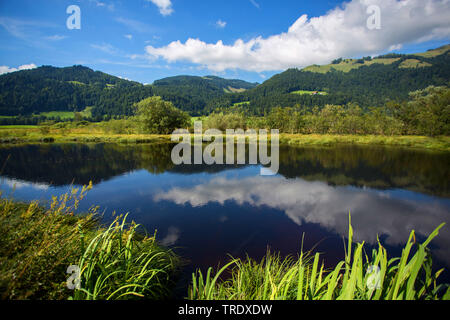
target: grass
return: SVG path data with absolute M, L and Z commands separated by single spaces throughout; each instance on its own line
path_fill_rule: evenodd
M 419 61 L 421 60 L 413 59 L 405 59 L 399 66 L 399 68 L 417 68 L 433 66 L 430 63 L 424 62 Z
M 333 69 L 347 73 L 348 72 L 354 69 L 357 69 L 363 66 L 369 66 L 373 64 L 382 64 L 389 65 L 401 59 L 399 58 L 378 58 L 368 61 L 364 61 L 364 63 L 357 63 L 355 59 L 345 59 L 338 64 L 319 65 L 315 65 L 309 66 L 301 70 L 317 73 L 325 73 L 329 72 Z
M 108 123 L 87 123 L 74 123 L 67 127 L 60 127 L 60 123 L 52 126 L 0 126 L 0 142 L 4 144 L 11 143 L 32 143 L 49 142 L 62 143 L 66 142 L 97 143 L 103 142 L 108 143 L 127 143 L 131 144 L 148 143 L 171 143 L 171 135 L 166 135 L 127 133 L 115 133 L 115 130 L 108 127 Z M 436 137 L 414 136 L 392 136 L 370 135 L 354 135 L 304 134 L 283 134 L 280 134 L 280 144 L 284 145 L 305 146 L 330 146 L 338 144 L 371 145 L 382 145 L 445 151 L 450 151 L 450 137 L 444 136 Z M 202 117 L 193 117 L 192 121 L 205 119 Z M 117 132 L 127 131 L 122 129 Z
M 231 106 L 236 107 L 241 106 L 245 106 L 250 104 L 250 101 L 243 101 L 245 102 L 241 102 L 235 103 Z
M 70 120 L 74 119 L 75 115 L 75 112 L 71 111 L 52 111 L 48 112 L 42 112 L 37 114 L 36 116 L 43 116 L 47 118 L 55 118 L 59 117 L 62 120 Z M 92 115 L 91 113 L 92 107 L 86 107 L 85 109 L 79 112 L 82 116 L 86 118 L 90 118 Z M 16 118 L 16 116 L 0 116 L 0 118 L 10 119 L 12 118 Z
M 156 242 L 156 233 L 152 237 L 142 236 L 136 231 L 140 226 L 134 223 L 127 227 L 126 216 L 122 219 L 117 218 L 108 228 L 97 235 L 89 242 L 77 265 L 81 268 L 80 278 L 81 277 L 80 289 L 75 291 L 73 299 L 80 300 L 110 300 L 128 298 L 160 299 L 166 297 L 170 297 L 174 276 L 179 264 L 179 260 L 175 255 L 159 246 Z
M 296 134 L 280 134 L 280 144 L 284 144 L 298 146 L 330 146 L 338 144 L 371 145 L 394 146 L 412 148 L 417 148 L 433 150 L 450 151 L 450 137 L 445 136 L 437 137 L 413 136 L 392 136 L 370 135 L 331 135 L 325 134 L 321 135 L 317 134 L 306 135 Z
M 18 129 L 37 129 L 41 127 L 37 125 L 2 125 L 1 127 L 0 125 L 0 130 L 4 130 L 2 131 L 5 132 L 5 130 Z
M 75 112 L 71 111 L 53 111 L 49 112 L 43 112 L 38 115 L 43 116 L 44 116 L 48 118 L 54 118 L 58 117 L 62 120 L 67 120 L 74 119 L 75 115 Z M 83 111 L 79 112 L 83 117 L 89 118 L 91 117 L 91 113 L 92 107 L 86 107 Z
M 8 143 L 12 143 L 16 144 L 20 143 L 63 142 L 96 143 L 104 142 L 109 143 L 167 143 L 172 141 L 170 135 L 139 134 L 133 133 L 115 133 L 105 127 L 103 123 L 89 123 L 72 124 L 68 123 L 67 126 L 59 127 L 60 123 L 52 126 L 0 126 L 0 142 L 4 144 Z
M 436 237 L 443 224 L 434 230 L 423 244 L 416 243 L 414 230 L 412 231 L 400 257 L 389 259 L 385 249 L 378 240 L 378 250 L 374 250 L 369 258 L 364 250 L 364 243 L 352 243 L 353 231 L 349 218 L 348 246 L 345 255 L 345 259 L 341 261 L 332 269 L 326 270 L 320 260 L 320 253 L 302 252 L 299 257 L 295 259 L 291 257 L 281 259 L 279 254 L 274 254 L 269 251 L 259 263 L 249 258 L 244 261 L 233 259 L 223 267 L 213 276 L 213 269 L 209 268 L 205 276 L 198 270 L 192 274 L 192 283 L 187 297 L 192 300 L 429 300 L 450 299 L 450 289 L 448 285 L 437 285 L 437 279 L 444 269 L 435 272 L 431 272 L 432 262 L 428 246 L 432 239 Z M 221 276 L 226 272 L 231 272 L 231 277 L 226 280 L 221 280 Z
M 95 206 L 85 214 L 76 214 L 80 202 L 91 188 L 92 184 L 79 189 L 72 189 L 69 193 L 53 198 L 47 209 L 37 202 L 23 203 L 0 197 L 0 294 L 2 299 L 65 299 L 86 300 L 147 299 L 166 299 L 172 297 L 181 259 L 171 251 L 158 245 L 155 234 L 149 236 L 140 230 L 140 225 L 127 222 L 127 216 L 119 216 L 106 228 L 99 227 L 99 215 Z M 438 279 L 443 269 L 433 272 L 431 254 L 428 247 L 444 224 L 437 227 L 423 243 L 417 243 L 414 230 L 410 235 L 400 257 L 389 258 L 386 250 L 378 239 L 378 246 L 369 257 L 364 249 L 364 243 L 353 243 L 353 229 L 349 218 L 348 242 L 344 259 L 331 269 L 326 269 L 318 253 L 302 251 L 297 258 L 289 257 L 281 258 L 279 254 L 268 252 L 261 261 L 233 259 L 215 273 L 210 267 L 205 275 L 199 270 L 192 274 L 192 282 L 188 292 L 188 298 L 194 300 L 427 300 L 450 299 L 450 290 L 448 284 L 438 284 Z M 67 267 L 75 264 L 80 268 L 79 287 L 73 291 L 67 288 Z M 231 275 L 228 279 L 224 277 L 227 272 Z
M 415 54 L 414 55 L 423 57 L 428 58 L 430 58 L 438 56 L 443 54 L 446 53 L 448 54 L 448 51 L 450 51 L 450 45 L 446 45 L 439 48 L 427 51 L 427 52 Z
M 227 86 L 229 87 L 223 89 L 225 93 L 241 93 L 246 91 L 248 89 L 242 88 L 234 88 L 230 86 Z
M 73 190 L 59 197 L 54 197 L 47 210 L 36 201 L 29 203 L 20 203 L 7 198 L 0 198 L 0 272 L 0 295 L 2 299 L 56 299 L 103 299 L 128 299 L 133 298 L 164 299 L 170 297 L 172 287 L 179 260 L 170 250 L 160 247 L 157 243 L 154 234 L 151 238 L 138 231 L 139 225 L 126 222 L 126 217 L 118 216 L 108 228 L 102 228 L 99 224 L 99 217 L 96 207 L 85 214 L 75 214 L 80 202 L 92 185 Z M 79 290 L 72 291 L 67 288 L 67 268 L 71 265 L 78 265 L 81 269 Z
M 43 112 L 39 114 L 48 118 L 54 118 L 59 117 L 63 120 L 73 119 L 74 117 L 74 112 L 66 111 L 52 111 L 50 112 Z
M 296 91 L 290 92 L 291 94 L 304 95 L 312 95 L 316 94 L 321 95 L 328 95 L 328 93 L 323 91 L 312 91 L 302 90 L 298 90 Z

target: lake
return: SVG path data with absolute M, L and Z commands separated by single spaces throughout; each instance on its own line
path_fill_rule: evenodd
M 284 255 L 296 255 L 301 246 L 304 234 L 303 248 L 323 252 L 326 266 L 331 266 L 344 256 L 344 239 L 348 231 L 348 216 L 350 211 L 357 241 L 366 241 L 368 250 L 377 242 L 377 234 L 391 255 L 399 255 L 412 229 L 416 230 L 418 240 L 422 240 L 442 222 L 450 223 L 450 153 L 395 148 L 343 146 L 314 148 L 280 146 L 280 169 L 276 176 L 260 176 L 260 165 L 173 165 L 170 156 L 172 146 L 168 144 L 154 145 L 78 144 L 39 144 L 41 145 L 0 146 L 0 189 L 17 199 L 48 201 L 52 196 L 67 192 L 71 185 L 83 185 L 92 180 L 94 186 L 82 203 L 80 210 L 86 210 L 93 205 L 99 205 L 104 215 L 105 222 L 111 221 L 113 212 L 129 214 L 130 218 L 143 225 L 151 234 L 157 228 L 157 237 L 161 243 L 172 248 L 186 260 L 183 276 L 187 278 L 196 267 L 204 268 L 226 263 L 229 254 L 238 257 L 262 258 L 268 248 Z M 446 225 L 432 244 L 435 267 L 450 267 L 450 226 Z M 447 270 L 442 277 L 448 282 L 449 276 Z

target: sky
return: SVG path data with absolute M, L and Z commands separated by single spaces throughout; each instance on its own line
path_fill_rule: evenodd
M 82 65 L 127 79 L 147 83 L 169 76 L 182 75 L 214 75 L 226 78 L 235 78 L 261 83 L 275 74 L 290 68 L 301 68 L 314 64 L 327 64 L 338 57 L 355 58 L 369 55 L 373 56 L 393 52 L 404 53 L 421 52 L 450 43 L 450 0 L 354 0 L 348 1 L 326 0 L 307 1 L 273 0 L 49 0 L 0 0 L 0 74 L 47 65 L 62 67 L 76 65 Z

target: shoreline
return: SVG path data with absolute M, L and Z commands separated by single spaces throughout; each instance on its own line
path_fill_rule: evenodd
M 429 137 L 423 136 L 395 136 L 361 135 L 346 135 L 312 134 L 308 135 L 302 134 L 292 134 L 280 133 L 280 145 L 299 146 L 325 146 L 329 147 L 342 144 L 351 145 L 376 146 L 387 146 L 441 151 L 450 152 L 450 136 Z M 2 145 L 32 144 L 37 143 L 108 143 L 131 144 L 175 143 L 171 141 L 171 135 L 149 134 L 112 134 L 100 132 L 93 130 L 74 132 L 67 134 L 63 134 L 58 131 L 52 131 L 47 134 L 42 134 L 37 128 L 23 129 L 24 128 L 8 130 L 4 127 L 0 127 L 0 141 Z

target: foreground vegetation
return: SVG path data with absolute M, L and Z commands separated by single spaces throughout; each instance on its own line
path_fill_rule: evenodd
M 374 250 L 369 258 L 364 250 L 364 243 L 352 244 L 353 229 L 350 222 L 349 226 L 348 245 L 344 261 L 339 262 L 334 269 L 325 270 L 324 265 L 319 262 L 320 254 L 304 253 L 303 250 L 298 258 L 288 257 L 282 260 L 278 254 L 268 253 L 259 263 L 249 258 L 245 261 L 236 258 L 223 267 L 213 276 L 213 269 L 209 268 L 205 277 L 199 270 L 192 275 L 192 285 L 189 291 L 189 299 L 206 300 L 421 300 L 450 299 L 450 289 L 448 285 L 437 285 L 437 279 L 444 269 L 433 273 L 430 253 L 427 247 L 443 225 L 439 226 L 423 244 L 416 243 L 414 230 L 412 231 L 400 258 L 389 258 L 385 249 L 378 240 L 378 250 Z M 227 271 L 231 271 L 231 277 L 227 280 L 220 280 L 221 275 Z
M 159 246 L 156 241 L 156 234 L 148 236 L 138 229 L 140 225 L 125 222 L 127 217 L 118 216 L 107 228 L 99 228 L 99 216 L 95 207 L 83 215 L 75 214 L 80 202 L 91 187 L 90 185 L 79 190 L 74 189 L 69 193 L 53 199 L 47 210 L 34 201 L 28 204 L 16 202 L 6 198 L 0 198 L 0 238 L 1 242 L 0 291 L 1 299 L 75 299 L 79 300 L 142 299 L 166 299 L 172 297 L 181 259 L 172 252 Z M 422 244 L 417 243 L 413 230 L 399 258 L 391 258 L 378 240 L 378 248 L 368 257 L 364 249 L 364 243 L 353 244 L 353 229 L 349 220 L 349 233 L 345 259 L 328 271 L 320 261 L 320 253 L 302 252 L 297 258 L 289 257 L 282 259 L 279 254 L 269 253 L 260 261 L 234 259 L 223 267 L 213 277 L 213 269 L 209 268 L 205 276 L 198 270 L 192 274 L 192 282 L 188 292 L 188 299 L 263 300 L 269 299 L 296 300 L 379 300 L 450 299 L 450 287 L 446 284 L 438 284 L 438 278 L 444 269 L 433 272 L 431 255 L 428 245 L 437 235 L 443 224 L 436 229 Z M 67 268 L 70 264 L 80 266 L 79 288 L 74 291 L 67 289 Z M 229 271 L 231 276 L 223 277 Z
M 138 232 L 139 225 L 126 222 L 126 217 L 118 216 L 108 228 L 100 228 L 97 208 L 93 208 L 84 215 L 75 214 L 80 202 L 92 185 L 80 189 L 73 189 L 70 193 L 54 198 L 47 210 L 34 201 L 29 204 L 16 202 L 6 198 L 0 198 L 0 262 L 0 295 L 2 299 L 114 299 L 137 298 L 163 299 L 170 297 L 179 261 L 178 257 L 169 250 L 158 246 L 154 235 L 149 237 L 142 232 Z M 67 288 L 67 269 L 71 264 L 81 267 L 79 290 L 72 291 Z

